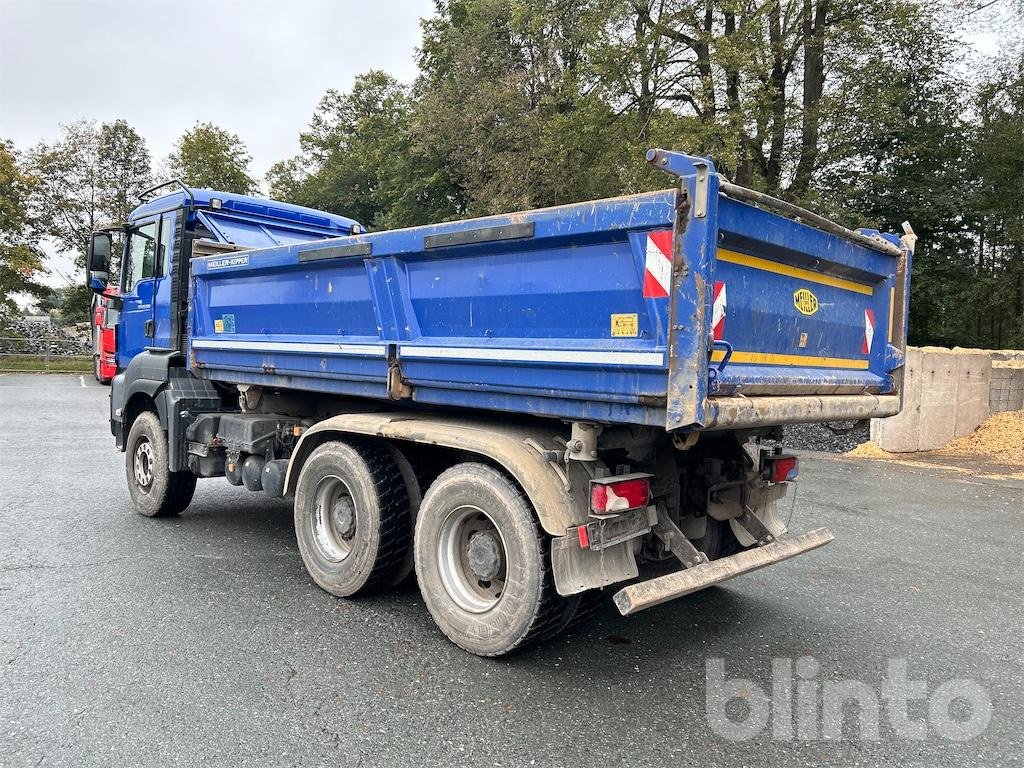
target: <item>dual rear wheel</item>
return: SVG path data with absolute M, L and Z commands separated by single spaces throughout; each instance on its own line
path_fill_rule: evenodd
M 551 576 L 545 542 L 525 494 L 500 470 L 474 461 L 453 466 L 435 479 L 419 504 L 418 485 L 405 457 L 392 449 L 366 441 L 333 441 L 319 446 L 305 463 L 298 479 L 295 501 L 295 526 L 300 551 L 313 581 L 332 594 L 348 597 L 400 582 L 413 562 L 420 590 L 431 616 L 445 635 L 462 648 L 479 655 L 496 656 L 550 635 L 568 624 L 567 613 L 576 611 L 579 601 L 558 597 Z
M 318 585 L 332 594 L 345 597 L 392 584 L 401 577 L 411 535 L 411 511 L 410 494 L 394 456 L 383 447 L 373 443 L 337 442 L 324 443 L 313 452 L 303 467 L 297 483 L 294 511 L 297 542 L 307 570 Z

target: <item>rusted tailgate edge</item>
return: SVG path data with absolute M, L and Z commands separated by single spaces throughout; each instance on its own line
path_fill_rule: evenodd
M 613 599 L 621 615 L 629 615 L 725 581 L 732 578 L 802 554 L 824 546 L 833 540 L 832 534 L 825 528 L 815 530 L 691 568 L 669 574 L 625 587 L 615 594 Z
M 806 395 L 738 397 L 734 396 L 712 397 L 705 400 L 706 430 L 718 430 L 838 420 L 857 420 L 888 417 L 899 413 L 901 406 L 900 397 L 896 395 Z

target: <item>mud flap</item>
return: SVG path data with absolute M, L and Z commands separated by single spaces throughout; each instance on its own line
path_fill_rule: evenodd
M 791 558 L 824 546 L 833 540 L 833 536 L 825 527 L 716 560 L 625 587 L 617 592 L 613 598 L 616 606 L 622 615 L 629 615 L 736 577 Z
M 639 574 L 631 541 L 625 541 L 598 551 L 581 548 L 577 540 L 568 536 L 552 538 L 551 549 L 552 567 L 556 590 L 562 597 L 636 578 Z

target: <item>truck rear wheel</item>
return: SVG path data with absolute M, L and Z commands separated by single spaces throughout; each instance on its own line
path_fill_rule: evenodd
M 414 556 L 412 544 L 416 519 L 422 499 L 422 495 L 420 478 L 414 466 L 402 451 L 393 445 L 388 445 L 387 449 L 394 460 L 405 485 L 409 503 L 408 526 L 408 544 L 405 557 L 390 579 L 389 586 L 399 586 L 408 580 L 414 569 Z
M 369 442 L 336 442 L 324 443 L 312 453 L 300 472 L 295 495 L 294 518 L 297 541 L 307 572 L 320 587 L 337 596 L 346 597 L 390 583 L 400 570 L 409 546 L 409 498 L 404 479 L 392 455 L 382 447 Z
M 466 650 L 482 656 L 499 656 L 549 633 L 563 616 L 565 607 L 554 590 L 545 549 L 532 509 L 523 493 L 500 471 L 480 463 L 464 463 L 446 470 L 430 485 L 419 511 L 414 544 L 416 571 L 423 599 L 436 624 L 449 639 Z
M 157 415 L 146 410 L 133 421 L 126 444 L 126 474 L 129 491 L 136 510 L 146 517 L 161 517 L 177 515 L 189 506 L 195 490 L 196 478 L 191 472 L 169 472 L 167 441 Z

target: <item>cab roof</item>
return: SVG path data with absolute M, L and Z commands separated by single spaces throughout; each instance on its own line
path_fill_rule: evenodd
M 305 207 L 267 199 L 202 188 L 185 187 L 146 201 L 132 211 L 130 218 L 134 220 L 184 206 L 193 208 L 220 211 L 229 216 L 233 214 L 249 219 L 263 219 L 286 224 L 299 229 L 307 229 L 325 235 L 343 236 L 352 233 L 354 225 L 359 230 L 358 222 L 349 218 Z M 215 200 L 221 203 L 215 208 Z

